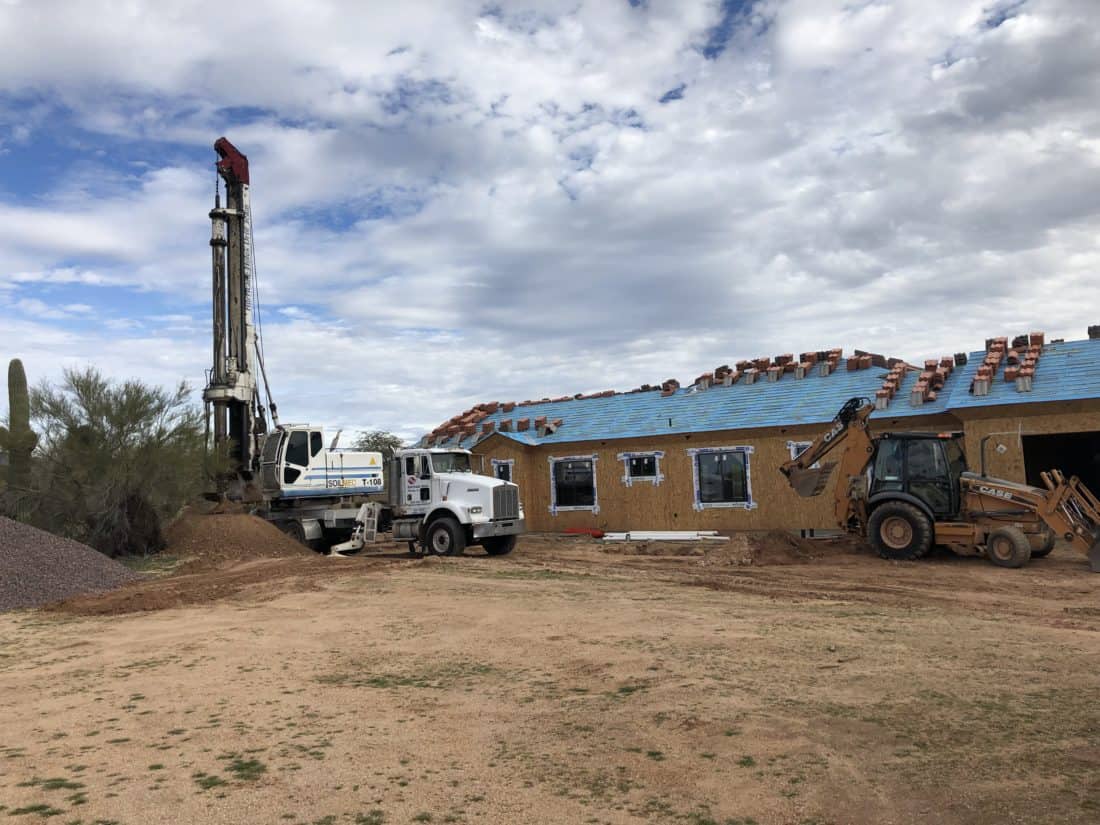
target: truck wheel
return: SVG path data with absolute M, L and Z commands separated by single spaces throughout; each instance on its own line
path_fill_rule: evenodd
M 933 527 L 928 517 L 921 510 L 905 502 L 891 501 L 882 504 L 873 511 L 868 522 L 868 539 L 880 557 L 892 560 L 914 560 L 922 558 L 931 551 L 933 536 Z
M 298 520 L 292 520 L 283 523 L 282 530 L 286 535 L 299 543 L 316 552 L 320 551 L 322 543 L 316 539 L 311 541 L 306 539 L 303 525 Z
M 986 554 L 990 561 L 996 565 L 1008 568 L 1020 568 L 1028 562 L 1032 554 L 1031 546 L 1026 535 L 1016 527 L 1002 527 L 993 531 L 987 536 L 986 547 Z
M 515 548 L 517 540 L 515 535 L 487 537 L 482 543 L 485 550 L 488 555 L 493 556 L 505 555 L 511 552 Z
M 1048 530 L 1042 533 L 1030 535 L 1031 547 L 1031 558 L 1041 558 L 1050 554 L 1055 546 L 1056 537 L 1053 531 Z
M 465 537 L 462 527 L 453 518 L 440 518 L 430 524 L 427 528 L 425 538 L 428 551 L 435 555 L 445 556 L 462 554 L 465 547 Z

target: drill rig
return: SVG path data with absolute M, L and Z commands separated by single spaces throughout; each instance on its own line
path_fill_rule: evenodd
M 489 555 L 507 555 L 526 528 L 517 484 L 474 473 L 469 450 L 400 448 L 385 462 L 381 453 L 336 447 L 339 434 L 330 440 L 321 427 L 305 424 L 280 425 L 267 381 L 258 315 L 249 190 L 248 158 L 223 137 L 216 141 L 218 179 L 225 183 L 225 207 L 218 190 L 209 216 L 212 223 L 213 364 L 202 396 L 209 412 L 212 407 L 214 449 L 221 463 L 211 498 L 254 503 L 254 512 L 308 546 L 318 550 L 337 542 L 336 552 L 358 550 L 384 532 L 438 555 L 460 553 L 469 545 L 481 545 Z M 261 378 L 272 421 L 269 429 L 266 409 L 260 402 L 257 378 Z
M 258 347 L 254 321 L 255 279 L 249 194 L 249 170 L 247 157 L 223 136 L 213 145 L 218 155 L 217 174 L 225 184 L 226 204 L 222 207 L 220 191 L 216 190 L 215 205 L 209 214 L 212 224 L 211 240 L 213 284 L 213 360 L 203 395 L 204 404 L 212 410 L 214 446 L 224 465 L 217 474 L 217 497 L 238 500 L 259 500 L 254 475 L 267 426 L 266 412 L 260 401 L 257 386 L 257 369 L 263 374 L 262 350 Z M 277 411 L 268 391 L 269 405 L 274 424 L 278 424 Z
M 1075 477 L 1068 479 L 1057 469 L 1041 473 L 1045 489 L 986 476 L 983 451 L 980 473 L 969 471 L 961 444 L 962 433 L 894 432 L 873 436 L 868 421 L 875 405 L 866 398 L 853 398 L 844 404 L 827 432 L 815 440 L 802 454 L 779 467 L 799 496 L 810 497 L 822 494 L 834 469 L 840 467 L 834 502 L 836 521 L 843 530 L 863 536 L 884 559 L 907 560 L 922 558 L 938 543 L 961 555 L 983 555 L 1000 567 L 1021 567 L 1032 558 L 1048 555 L 1059 537 L 1087 555 L 1092 570 L 1100 573 L 1100 501 Z M 829 463 L 821 460 L 838 449 L 838 459 Z

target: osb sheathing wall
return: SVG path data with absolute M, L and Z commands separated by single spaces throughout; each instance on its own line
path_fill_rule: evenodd
M 576 442 L 532 447 L 519 444 L 497 434 L 478 445 L 475 452 L 484 456 L 486 473 L 491 471 L 490 458 L 515 459 L 513 480 L 519 485 L 529 531 L 541 532 L 561 531 L 574 526 L 611 530 L 692 530 L 835 529 L 833 479 L 822 495 L 808 500 L 795 494 L 777 468 L 790 458 L 789 441 L 810 441 L 825 429 L 820 426 L 744 430 L 619 440 Z M 686 450 L 704 447 L 752 447 L 748 468 L 754 509 L 729 508 L 694 510 L 693 458 Z M 597 455 L 595 468 L 599 513 L 573 510 L 551 514 L 550 457 L 586 456 Z M 625 468 L 619 453 L 664 451 L 659 470 L 663 478 L 659 485 L 636 479 L 630 487 L 624 482 Z M 932 430 L 959 429 L 958 421 L 944 415 L 917 419 L 881 420 L 875 424 L 881 429 Z
M 985 435 L 992 435 L 986 445 L 986 473 L 992 476 L 1022 483 L 1026 481 L 1025 465 L 1020 436 L 1092 431 L 1100 431 L 1100 400 L 1090 400 L 1036 405 L 995 407 L 958 411 L 966 434 L 965 447 L 969 466 L 976 473 L 980 468 L 980 442 Z M 999 454 L 996 448 L 999 443 L 1005 447 L 1005 451 Z

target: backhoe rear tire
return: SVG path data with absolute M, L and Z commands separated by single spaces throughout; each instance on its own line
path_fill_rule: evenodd
M 1018 568 L 1023 566 L 1031 559 L 1032 551 L 1028 538 L 1020 529 L 1013 527 L 1002 527 L 993 531 L 987 536 L 986 547 L 986 555 L 993 564 L 1008 568 Z
M 1053 531 L 1048 530 L 1043 533 L 1037 534 L 1033 534 L 1031 540 L 1031 558 L 1041 558 L 1051 554 L 1056 542 L 1056 537 Z
M 872 513 L 868 522 L 868 540 L 881 558 L 892 560 L 917 560 L 927 555 L 932 547 L 934 529 L 931 521 L 926 514 L 913 505 L 898 501 L 889 501 L 878 506 Z
M 515 535 L 509 535 L 505 536 L 498 536 L 486 538 L 482 540 L 482 544 L 487 554 L 491 556 L 497 556 L 509 554 L 515 548 L 517 539 Z

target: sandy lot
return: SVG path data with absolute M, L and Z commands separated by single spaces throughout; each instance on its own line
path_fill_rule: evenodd
M 111 597 L 75 603 L 67 611 L 0 614 L 0 823 L 308 823 L 722 823 L 1096 823 L 1100 815 L 1100 576 L 1064 549 L 1017 572 L 947 555 L 916 564 L 887 563 L 846 545 L 823 544 L 753 553 L 737 542 L 719 549 L 652 547 L 610 553 L 593 541 L 530 537 L 509 557 L 410 561 L 397 552 L 359 560 L 265 559 L 138 586 Z

